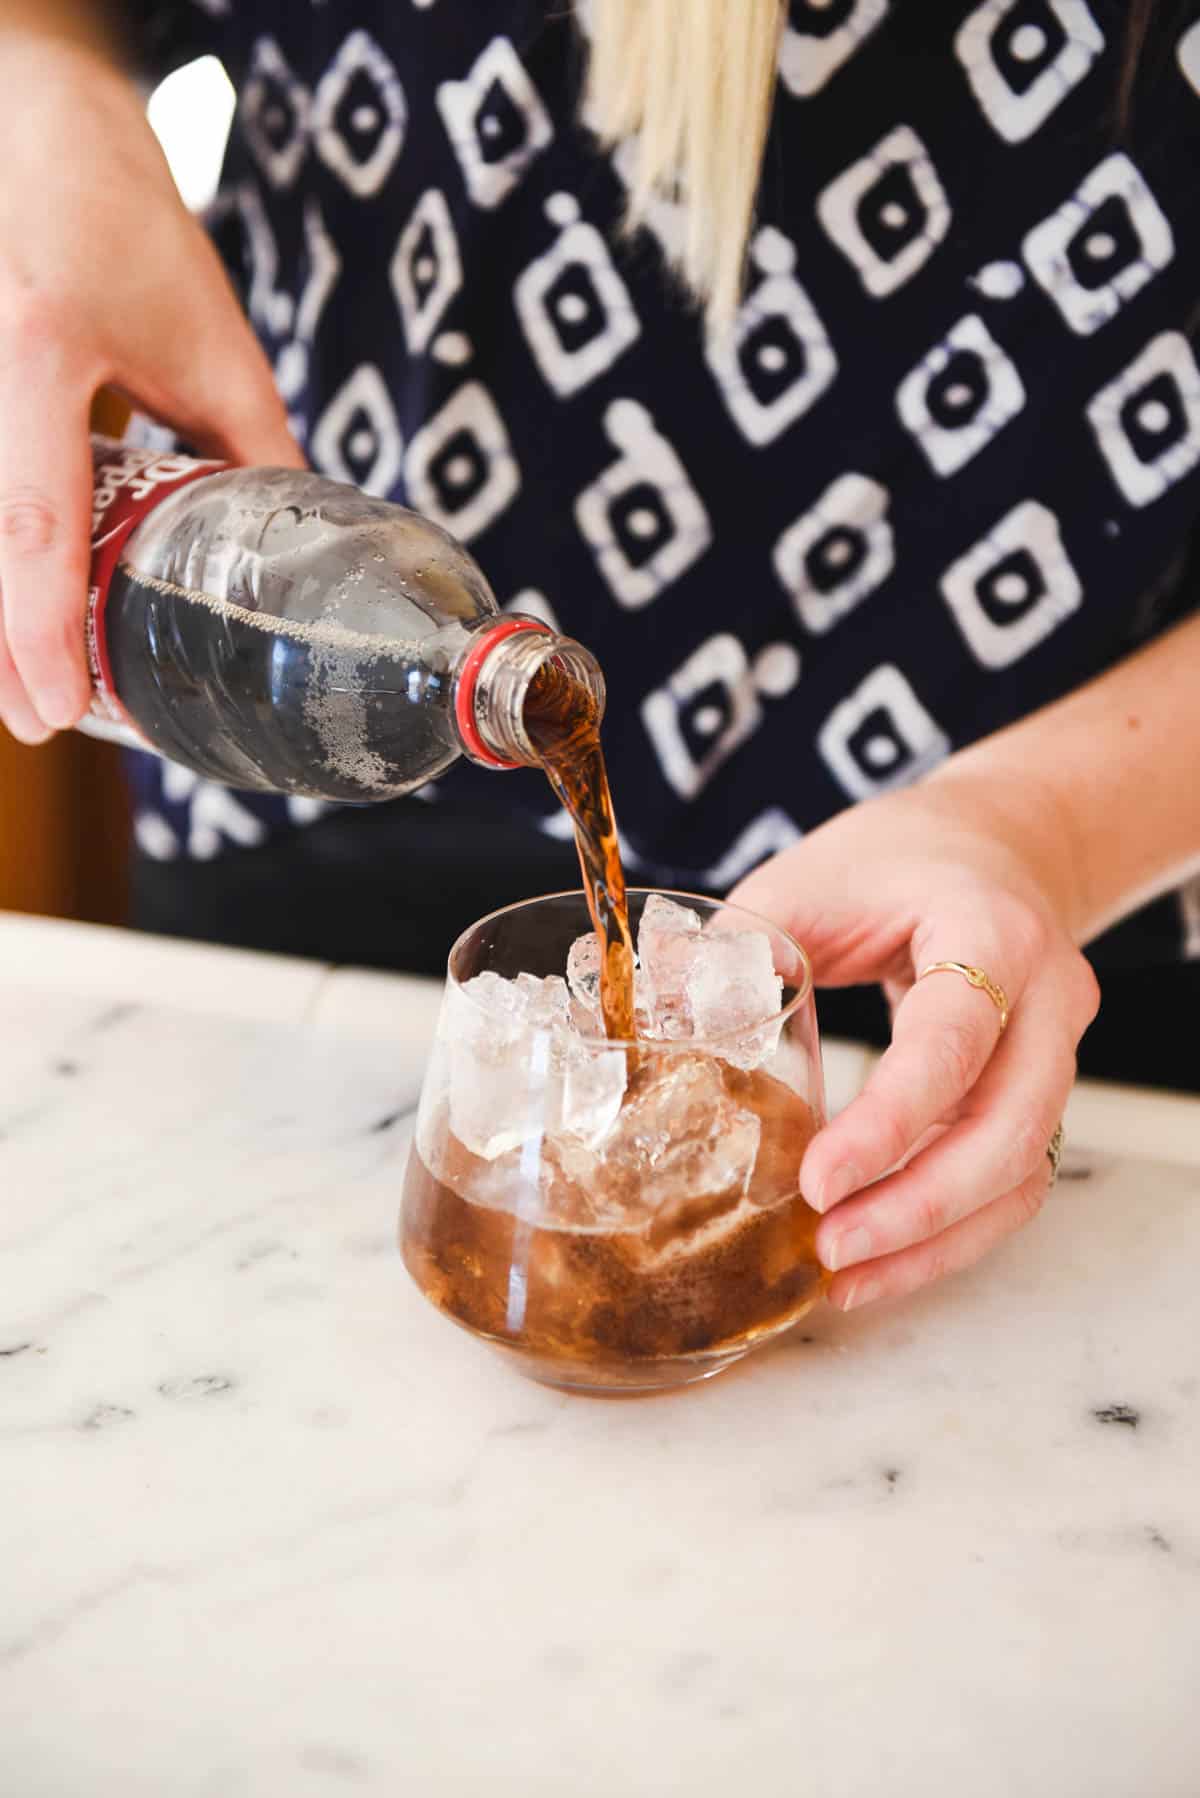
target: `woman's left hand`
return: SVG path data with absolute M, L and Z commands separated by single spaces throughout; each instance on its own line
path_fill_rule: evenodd
M 825 1216 L 816 1239 L 821 1260 L 835 1273 L 828 1296 L 841 1309 L 903 1294 L 969 1265 L 1038 1213 L 1052 1182 L 1049 1146 L 1075 1077 L 1077 1043 L 1098 1010 L 1098 983 L 1069 934 L 1073 903 L 1071 855 L 1053 817 L 1039 812 L 1036 795 L 995 789 L 985 780 L 951 774 L 854 807 L 757 869 L 729 897 L 791 929 L 811 956 L 818 986 L 881 983 L 893 1008 L 893 1040 L 862 1092 L 811 1144 L 800 1172 L 803 1195 Z M 1002 1033 L 1000 1011 L 986 992 L 951 971 L 920 980 L 922 970 L 945 959 L 980 968 L 1004 989 L 1012 1017 Z

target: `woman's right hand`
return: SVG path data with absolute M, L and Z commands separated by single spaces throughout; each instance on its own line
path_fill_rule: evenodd
M 303 466 L 269 369 L 204 229 L 183 207 L 135 86 L 93 50 L 14 31 L 0 41 L 0 455 L 0 722 L 29 744 L 78 721 L 90 700 L 84 646 L 92 481 L 87 422 L 96 390 L 110 383 L 151 416 L 176 429 L 202 453 L 247 463 Z

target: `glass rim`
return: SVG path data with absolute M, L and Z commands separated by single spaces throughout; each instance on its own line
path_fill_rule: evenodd
M 742 1041 L 750 1034 L 780 1026 L 811 1000 L 814 988 L 811 958 L 791 931 L 743 905 L 675 889 L 653 886 L 627 888 L 628 899 L 656 895 L 713 911 L 728 910 L 786 941 L 799 959 L 803 978 L 787 1003 L 758 1023 L 696 1038 L 652 1038 L 635 1034 L 632 1039 L 612 1039 L 575 1032 L 575 1039 L 596 1050 L 652 1049 L 659 1052 L 706 1051 L 720 1052 L 720 1045 Z M 473 1005 L 482 1017 L 494 1017 L 492 1009 L 469 993 L 454 968 L 454 960 L 469 938 L 495 920 L 561 900 L 578 900 L 588 916 L 585 890 L 581 887 L 531 897 L 492 910 L 464 929 L 452 944 L 447 959 L 446 979 L 459 995 Z

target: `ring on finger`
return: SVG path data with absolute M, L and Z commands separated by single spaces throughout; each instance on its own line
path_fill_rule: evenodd
M 1005 990 L 982 969 L 976 966 L 951 960 L 942 960 L 929 965 L 917 975 L 917 981 L 939 972 L 953 972 L 966 979 L 971 986 L 983 991 L 997 1008 L 1000 1018 L 999 1028 L 1002 1034 L 1007 1025 L 1010 1008 Z

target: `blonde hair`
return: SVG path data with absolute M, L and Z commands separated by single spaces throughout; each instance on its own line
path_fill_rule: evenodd
M 588 121 L 609 147 L 629 142 L 629 225 L 645 224 L 657 201 L 666 198 L 683 202 L 683 228 L 671 259 L 678 273 L 706 309 L 713 326 L 728 322 L 738 306 L 775 89 L 776 62 L 785 0 L 590 0 L 587 15 L 592 40 L 586 105 Z

